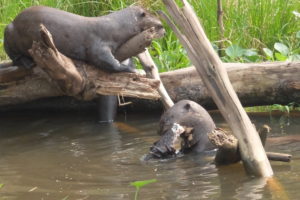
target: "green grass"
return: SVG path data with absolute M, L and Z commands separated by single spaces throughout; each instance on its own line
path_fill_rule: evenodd
M 296 38 L 296 34 L 300 29 L 300 18 L 295 16 L 292 11 L 300 12 L 300 0 L 223 0 L 224 20 L 225 28 L 226 48 L 232 45 L 238 46 L 244 49 L 254 49 L 258 55 L 257 59 L 232 59 L 228 56 L 223 58 L 224 61 L 237 61 L 242 62 L 253 61 L 261 61 L 267 58 L 263 52 L 263 48 L 268 48 L 274 52 L 274 43 L 280 42 L 284 44 L 294 53 L 300 54 L 300 40 Z M 0 45 L 2 45 L 4 27 L 13 20 L 18 13 L 25 8 L 34 5 L 44 5 L 59 8 L 71 12 L 86 16 L 95 16 L 107 14 L 112 11 L 121 9 L 133 4 L 139 4 L 153 11 L 161 9 L 165 11 L 165 8 L 160 0 L 141 0 L 137 1 L 131 0 L 0 0 Z M 166 36 L 162 39 L 155 41 L 150 51 L 161 71 L 166 71 L 181 68 L 190 65 L 189 61 L 184 50 L 170 29 L 166 27 L 167 31 Z M 196 11 L 203 25 L 208 37 L 213 43 L 217 44 L 220 39 L 216 13 L 217 9 L 216 1 L 208 0 L 190 0 Z M 0 47 L 0 60 L 7 59 L 2 47 Z
M 282 113 L 288 114 L 292 111 L 300 111 L 300 107 L 299 104 L 293 102 L 287 105 L 283 105 L 277 104 L 266 106 L 261 106 L 249 107 L 245 108 L 246 112 L 267 112 L 278 111 Z

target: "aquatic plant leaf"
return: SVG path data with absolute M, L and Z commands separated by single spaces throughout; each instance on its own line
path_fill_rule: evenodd
M 276 60 L 281 61 L 286 61 L 287 60 L 287 56 L 283 55 L 284 54 L 278 53 L 276 51 L 275 56 Z
M 275 49 L 283 55 L 286 56 L 289 54 L 289 49 L 285 44 L 281 43 L 275 43 L 274 46 Z
M 263 48 L 264 53 L 268 56 L 266 57 L 273 58 L 273 51 L 268 48 Z
M 281 61 L 286 61 L 287 59 L 288 58 L 280 53 L 275 53 L 275 56 L 276 60 Z
M 140 188 L 148 184 L 153 183 L 158 181 L 155 179 L 151 179 L 149 180 L 139 181 L 131 182 L 130 184 L 131 186 L 135 186 L 136 188 Z
M 290 61 L 300 61 L 300 55 L 298 54 L 294 54 L 290 56 L 289 56 L 287 60 Z
M 298 18 L 300 18 L 300 13 L 296 11 L 291 12 Z
M 300 39 L 300 32 L 299 30 L 296 34 L 296 38 Z
M 232 45 L 227 48 L 225 50 L 226 55 L 232 58 L 234 58 L 241 57 L 244 53 L 245 50 L 237 45 Z
M 245 56 L 250 57 L 258 55 L 257 54 L 257 52 L 251 49 L 245 49 L 243 53 Z

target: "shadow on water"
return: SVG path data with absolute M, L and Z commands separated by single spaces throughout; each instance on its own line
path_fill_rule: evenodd
M 45 199 L 134 199 L 135 189 L 128 183 L 139 180 L 157 179 L 157 182 L 143 187 L 139 194 L 139 199 L 253 199 L 297 199 L 300 186 L 300 141 L 295 139 L 300 136 L 300 117 L 289 116 L 289 125 L 282 126 L 278 124 L 281 116 L 274 116 L 271 122 L 269 115 L 249 115 L 258 128 L 262 124 L 270 124 L 272 128 L 271 138 L 267 147 L 269 150 L 293 154 L 293 161 L 289 163 L 272 162 L 276 180 L 272 182 L 246 176 L 242 165 L 238 164 L 216 168 L 213 162 L 213 152 L 202 154 L 190 154 L 175 159 L 146 162 L 141 159 L 148 152 L 149 148 L 159 137 L 156 133 L 157 126 L 160 114 L 128 115 L 126 121 L 123 116 L 118 116 L 117 122 L 109 125 L 99 124 L 94 115 L 74 113 L 61 114 L 39 113 L 25 113 L 21 114 L 9 114 L 0 116 L 0 184 L 5 184 L 0 190 L 1 199 L 20 199 L 24 200 Z M 229 128 L 219 114 L 213 114 L 214 119 L 219 127 Z M 275 139 L 280 137 L 290 138 L 283 140 Z

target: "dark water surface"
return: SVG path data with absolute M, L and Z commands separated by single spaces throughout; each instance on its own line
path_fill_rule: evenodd
M 258 127 L 265 122 L 273 128 L 271 137 L 279 137 L 289 138 L 279 141 L 275 139 L 272 144 L 268 144 L 268 150 L 292 154 L 294 160 L 290 163 L 271 162 L 276 178 L 268 181 L 263 179 L 251 178 L 245 175 L 243 168 L 240 164 L 217 168 L 211 163 L 212 157 L 208 155 L 187 155 L 183 157 L 171 160 L 145 162 L 141 159 L 147 152 L 152 143 L 160 137 L 155 134 L 160 114 L 128 115 L 126 121 L 123 116 L 118 116 L 118 122 L 111 125 L 102 125 L 98 123 L 95 116 L 91 115 L 74 113 L 64 114 L 35 113 L 17 114 L 6 114 L 0 113 L 0 184 L 5 184 L 0 190 L 0 199 L 15 199 L 26 200 L 45 199 L 49 200 L 76 199 L 89 199 L 93 200 L 110 199 L 134 199 L 135 188 L 128 184 L 133 181 L 151 179 L 155 178 L 158 182 L 147 185 L 140 190 L 139 199 L 228 199 L 300 199 L 300 117 L 276 117 L 252 115 L 251 118 Z M 217 115 L 212 115 L 219 127 L 227 128 L 223 120 Z M 291 140 L 291 135 L 297 137 L 295 141 Z

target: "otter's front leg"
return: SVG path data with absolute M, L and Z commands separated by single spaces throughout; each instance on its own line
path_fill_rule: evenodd
M 134 73 L 135 71 L 135 69 L 128 65 L 125 65 L 121 63 L 116 59 L 115 58 L 111 51 L 111 49 L 107 46 L 100 46 L 93 45 L 94 48 L 91 48 L 91 52 L 89 52 L 89 62 L 99 68 L 102 69 L 113 72 L 130 72 Z

